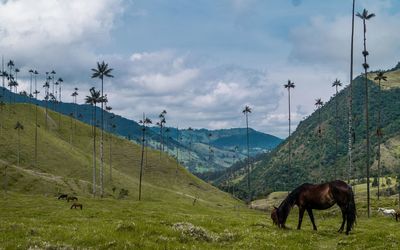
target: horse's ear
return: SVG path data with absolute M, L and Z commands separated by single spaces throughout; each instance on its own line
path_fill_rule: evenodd
M 278 209 L 275 205 L 274 207 L 273 205 L 274 209 Z

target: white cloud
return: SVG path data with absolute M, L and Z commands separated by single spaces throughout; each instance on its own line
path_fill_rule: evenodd
M 74 43 L 91 43 L 106 38 L 113 25 L 115 14 L 121 11 L 120 6 L 120 1 L 104 0 L 87 0 L 83 1 L 79 0 L 58 1 L 36 0 L 13 0 L 0 4 L 0 18 L 1 36 L 0 45 L 17 50 L 27 47 L 32 50 L 57 45 L 68 45 Z

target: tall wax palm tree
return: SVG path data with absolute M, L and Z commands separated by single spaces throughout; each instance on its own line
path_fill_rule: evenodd
M 92 70 L 92 78 L 100 78 L 101 80 L 101 95 L 103 98 L 104 94 L 104 77 L 108 77 L 112 78 L 114 76 L 111 73 L 113 69 L 108 67 L 108 64 L 103 61 L 102 63 L 97 62 L 97 68 L 90 69 Z M 104 115 L 103 102 L 101 102 L 101 134 L 100 153 L 100 157 L 101 163 L 100 172 L 101 180 L 100 178 L 101 184 L 101 198 L 103 195 L 104 190 L 103 186 L 104 172 L 103 174 L 104 156 L 103 148 L 104 134 Z
M 378 81 L 379 86 L 378 101 L 379 108 L 378 111 L 378 123 L 377 121 L 378 127 L 376 132 L 378 139 L 378 154 L 377 152 L 378 160 L 378 201 L 380 197 L 380 176 L 381 156 L 381 143 L 383 134 L 381 126 L 381 114 L 382 110 L 381 91 L 381 81 L 387 81 L 387 76 L 385 76 L 383 71 L 379 71 L 374 79 L 374 80 Z
M 246 130 L 247 148 L 247 179 L 248 197 L 248 202 L 250 202 L 252 198 L 251 192 L 250 179 L 250 163 L 249 144 L 249 129 L 248 120 L 248 116 L 252 111 L 252 109 L 248 106 L 246 105 L 242 112 L 245 116 L 246 120 Z
M 287 84 L 284 84 L 284 89 L 285 87 L 288 91 L 288 133 L 289 131 L 288 138 L 288 152 L 289 156 L 288 161 L 288 167 L 290 170 L 291 166 L 291 104 L 290 95 L 291 91 L 290 90 L 295 88 L 295 83 L 290 80 L 289 79 Z
M 341 80 L 336 79 L 332 84 L 332 87 L 334 87 L 336 91 L 335 94 L 335 122 L 336 120 L 335 129 L 335 158 L 334 177 L 335 181 L 337 177 L 337 166 L 338 148 L 338 129 L 339 125 L 338 106 L 338 97 L 337 99 L 338 92 L 338 88 L 343 85 L 342 84 L 340 81 Z
M 17 130 L 18 138 L 18 142 L 17 140 L 18 145 L 17 162 L 17 166 L 20 166 L 20 131 L 24 129 L 24 127 L 18 120 L 14 128 L 15 129 Z
M 367 57 L 369 53 L 366 48 L 366 21 L 370 19 L 376 15 L 372 13 L 370 15 L 366 9 L 364 9 L 362 13 L 357 13 L 357 16 L 362 19 L 363 23 L 363 44 L 364 49 L 362 53 L 364 58 L 363 69 L 364 67 L 365 91 L 365 108 L 366 130 L 366 161 L 367 183 L 367 198 L 368 216 L 369 219 L 370 215 L 370 162 L 370 145 L 369 124 L 369 120 L 368 101 L 369 103 L 368 96 L 368 82 L 367 73 L 369 66 L 367 62 Z
M 322 152 L 323 148 L 322 141 L 322 136 L 321 119 L 321 107 L 323 106 L 323 102 L 320 97 L 315 101 L 315 105 L 318 110 L 318 136 L 320 140 L 320 158 L 319 162 L 320 174 L 320 182 L 322 182 Z
M 101 96 L 100 95 L 100 91 L 96 91 L 94 87 L 93 86 L 90 90 L 90 95 L 85 97 L 85 102 L 88 104 L 92 105 L 92 122 L 93 142 L 93 195 L 95 198 L 96 194 L 96 111 L 97 105 L 100 101 Z
M 353 0 L 352 5 L 352 18 L 351 39 L 350 61 L 350 81 L 348 99 L 348 159 L 349 163 L 348 176 L 348 184 L 350 184 L 350 182 L 352 174 L 352 147 L 353 141 L 352 139 L 354 134 L 352 118 L 353 114 L 352 110 L 353 110 L 352 106 L 353 80 L 353 72 L 354 50 L 354 28 L 355 6 L 355 0 Z
M 141 199 L 141 191 L 143 171 L 144 155 L 145 145 L 146 137 L 145 139 L 147 125 L 152 123 L 152 122 L 149 118 L 145 117 L 145 115 L 143 112 L 143 120 L 140 120 L 139 123 L 142 124 L 142 140 L 141 159 L 140 167 L 139 184 L 139 202 Z
M 35 90 L 33 93 L 35 96 L 35 103 L 36 101 L 35 108 L 35 166 L 37 166 L 37 159 L 38 151 L 37 153 L 38 143 L 38 109 L 37 96 L 40 92 L 37 89 L 37 75 L 39 74 L 38 71 L 34 70 L 33 75 L 34 73 L 34 78 Z

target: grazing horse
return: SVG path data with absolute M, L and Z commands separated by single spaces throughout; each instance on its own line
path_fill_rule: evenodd
M 80 208 L 82 211 L 83 205 L 79 203 L 76 203 L 74 202 L 71 207 L 70 209 L 76 208 L 74 209 Z
M 70 196 L 68 197 L 67 198 L 67 202 L 72 201 L 78 201 L 78 198 L 74 196 Z
M 285 223 L 291 209 L 296 204 L 299 208 L 299 220 L 297 229 L 301 228 L 304 212 L 307 211 L 312 223 L 314 230 L 317 230 L 314 220 L 312 209 L 324 210 L 329 208 L 336 204 L 340 207 L 343 221 L 338 232 L 343 232 L 346 221 L 347 221 L 346 234 L 348 235 L 352 228 L 356 220 L 356 209 L 354 199 L 354 195 L 351 186 L 340 180 L 315 185 L 311 184 L 303 184 L 292 191 L 285 200 L 283 200 L 279 207 L 274 207 L 271 216 L 274 224 L 281 228 L 286 228 Z
M 378 214 L 380 211 L 383 215 L 387 216 L 391 216 L 395 217 L 396 213 L 397 212 L 393 209 L 378 208 Z
M 68 195 L 66 194 L 61 194 L 58 198 L 58 200 L 63 199 L 67 199 L 68 197 Z

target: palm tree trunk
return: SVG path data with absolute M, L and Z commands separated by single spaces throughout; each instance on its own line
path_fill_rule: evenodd
M 176 153 L 177 157 L 176 168 L 176 176 L 177 178 L 179 163 L 179 149 L 177 145 L 176 148 Z M 177 126 L 177 139 L 176 137 L 178 144 L 179 142 L 179 129 Z
M 381 141 L 382 137 L 381 128 L 381 111 L 382 107 L 381 98 L 381 81 L 379 78 L 379 88 L 378 101 L 379 105 L 378 116 L 378 154 L 378 193 L 377 198 L 379 201 L 380 197 L 380 179 L 381 173 L 380 175 L 381 157 Z
M 101 134 L 100 153 L 100 158 L 101 162 L 100 171 L 100 179 L 101 192 L 100 194 L 102 198 L 104 194 L 104 184 L 103 186 L 104 178 L 104 147 L 104 111 L 103 104 L 104 106 L 104 102 L 102 99 L 101 104 Z M 104 97 L 103 88 L 103 76 L 101 79 L 101 97 Z
M 37 158 L 38 152 L 37 153 L 38 143 L 38 105 L 36 102 L 35 109 L 35 165 L 37 168 L 37 160 L 38 156 Z
M 17 161 L 17 165 L 19 168 L 20 164 L 20 129 L 16 129 L 19 131 L 17 131 L 18 135 L 18 146 Z
M 320 177 L 319 182 L 322 183 L 323 179 L 322 162 L 323 149 L 322 140 L 321 120 L 321 107 L 319 107 L 318 112 L 319 125 L 318 132 L 320 143 L 320 152 L 319 167 Z
M 141 199 L 141 192 L 142 180 L 143 168 L 144 156 L 144 152 L 145 134 L 145 116 L 143 113 L 143 120 L 142 137 L 142 142 L 141 159 L 140 168 L 139 185 L 139 202 Z
M 249 203 L 252 199 L 252 196 L 250 182 L 250 164 L 249 147 L 249 134 L 248 117 L 248 113 L 246 113 L 246 125 L 247 143 L 247 178 L 247 185 L 249 194 L 248 197 L 248 201 Z
M 47 122 L 48 118 L 47 120 L 48 116 L 48 98 L 46 98 L 46 102 L 45 115 L 45 127 L 46 131 L 48 127 L 47 124 Z M 47 96 L 48 94 L 48 89 L 46 94 Z
M 109 139 L 109 174 L 110 182 L 112 182 L 112 136 L 110 132 Z
M 369 100 L 368 93 L 368 86 L 367 71 L 367 67 L 364 67 L 365 71 L 365 76 L 364 74 L 365 82 L 365 108 L 366 128 L 366 164 L 367 184 L 367 199 L 368 219 L 370 216 L 370 166 L 369 168 L 370 162 L 370 148 L 369 127 L 369 119 L 368 104 Z M 363 22 L 364 30 L 364 51 L 368 51 L 366 49 L 366 23 L 364 18 Z M 364 62 L 365 66 L 367 64 L 366 55 L 364 55 Z
M 336 181 L 337 177 L 337 167 L 338 149 L 338 129 L 339 125 L 338 108 L 338 96 L 337 98 L 338 92 L 338 87 L 336 84 L 336 93 L 335 104 L 336 126 L 335 133 L 336 131 L 335 140 L 335 159 L 334 174 L 334 178 Z
M 148 164 L 148 140 L 146 140 L 145 143 L 146 143 L 145 152 L 145 167 L 147 170 Z
M 93 120 L 92 131 L 93 129 L 93 197 L 97 196 L 96 195 L 96 105 L 94 105 L 94 108 L 92 112 Z
M 290 169 L 291 163 L 291 142 L 290 138 L 291 134 L 291 113 L 290 96 L 290 88 L 288 88 L 288 99 L 289 115 L 289 139 L 288 137 L 289 141 L 289 167 Z
M 349 162 L 348 179 L 348 184 L 350 184 L 350 181 L 352 177 L 352 138 L 353 134 L 352 121 L 352 108 L 353 76 L 353 72 L 354 50 L 354 27 L 355 5 L 355 0 L 353 0 L 352 11 L 352 21 L 351 42 L 351 46 L 350 67 L 350 87 L 349 85 L 348 108 L 348 158 Z
M 73 120 L 71 115 L 70 120 L 70 143 L 72 146 L 73 134 Z
M 4 181 L 3 186 L 4 184 L 3 188 L 4 190 L 4 194 L 7 194 L 8 185 L 8 181 L 7 170 L 8 166 L 6 165 L 4 165 Z

